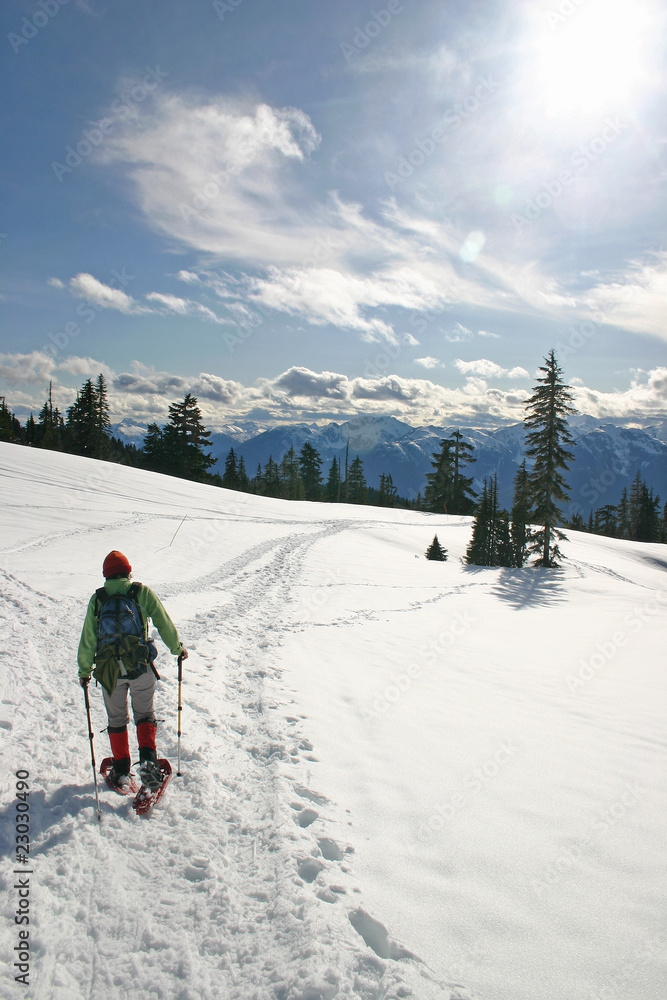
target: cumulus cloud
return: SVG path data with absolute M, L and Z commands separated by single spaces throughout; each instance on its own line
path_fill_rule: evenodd
M 43 384 L 48 381 L 52 374 L 54 367 L 53 359 L 50 355 L 36 350 L 27 354 L 0 354 L 0 378 L 5 380 L 11 385 L 20 385 Z
M 414 363 L 422 366 L 428 369 L 438 367 L 443 363 L 438 359 L 431 356 L 424 356 L 426 357 L 418 358 L 414 359 Z
M 205 372 L 192 376 L 160 371 L 134 361 L 129 371 L 117 373 L 95 359 L 70 357 L 58 365 L 47 355 L 36 352 L 27 354 L 0 354 L 0 380 L 12 389 L 7 402 L 17 413 L 27 416 L 32 409 L 36 413 L 43 404 L 50 378 L 54 381 L 54 401 L 63 411 L 70 403 L 81 380 L 104 372 L 107 378 L 113 423 L 124 420 L 135 424 L 166 423 L 169 405 L 189 392 L 198 397 L 206 425 L 215 430 L 237 420 L 260 420 L 270 422 L 338 419 L 360 414 L 391 415 L 414 425 L 464 423 L 475 427 L 523 420 L 527 393 L 494 385 L 493 379 L 508 377 L 487 366 L 479 369 L 485 376 L 460 369 L 463 384 L 444 386 L 425 378 L 408 378 L 390 374 L 373 377 L 351 377 L 331 371 L 316 372 L 296 365 L 272 378 L 259 379 L 253 386 Z M 667 366 L 635 373 L 631 385 L 625 391 L 603 392 L 581 385 L 573 385 L 575 404 L 581 413 L 625 421 L 663 416 L 667 402 Z
M 509 369 L 503 367 L 487 359 L 480 359 L 467 362 L 457 358 L 454 363 L 457 369 L 465 375 L 474 376 L 479 376 L 485 379 L 492 377 L 525 378 L 529 378 L 529 372 L 525 369 L 521 367 L 516 367 Z

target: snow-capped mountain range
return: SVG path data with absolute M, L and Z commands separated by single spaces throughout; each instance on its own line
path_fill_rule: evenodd
M 253 421 L 230 424 L 211 436 L 212 454 L 218 461 L 217 471 L 223 472 L 225 458 L 231 448 L 244 459 L 250 477 L 272 457 L 278 463 L 292 445 L 297 453 L 308 440 L 322 457 L 325 477 L 333 457 L 344 460 L 348 440 L 350 460 L 358 454 L 362 458 L 367 482 L 376 487 L 380 475 L 390 473 L 400 495 L 412 499 L 423 493 L 432 457 L 441 440 L 459 428 L 474 448 L 475 463 L 468 468 L 476 490 L 481 490 L 484 478 L 497 472 L 500 503 L 507 507 L 511 506 L 514 475 L 524 456 L 524 429 L 521 423 L 497 428 L 493 430 L 463 427 L 459 425 L 414 427 L 395 418 L 364 415 L 345 422 L 320 425 L 313 423 L 286 424 L 268 427 Z M 626 427 L 587 416 L 574 416 L 569 423 L 575 442 L 573 449 L 575 459 L 567 476 L 571 491 L 570 515 L 576 511 L 584 516 L 603 505 L 617 503 L 624 488 L 628 488 L 638 471 L 664 502 L 667 498 L 667 421 L 655 421 L 643 427 Z M 139 428 L 119 425 L 113 429 L 116 436 L 137 442 Z

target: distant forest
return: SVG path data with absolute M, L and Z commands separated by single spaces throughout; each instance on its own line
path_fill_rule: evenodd
M 564 474 L 573 455 L 566 448 L 572 441 L 567 430 L 566 415 L 573 412 L 553 351 L 540 371 L 545 373 L 527 406 L 528 455 L 534 466 L 528 472 L 525 461 L 516 473 L 512 511 L 498 509 L 496 476 L 485 482 L 479 496 L 473 489 L 473 477 L 465 474 L 474 459 L 474 448 L 457 430 L 442 441 L 432 458 L 425 491 L 412 501 L 399 496 L 388 469 L 373 486 L 367 482 L 359 454 L 334 459 L 325 471 L 320 453 L 307 441 L 297 454 L 293 447 L 277 462 L 271 456 L 263 467 L 247 471 L 242 455 L 231 449 L 225 459 L 222 474 L 210 471 L 215 462 L 208 452 L 211 432 L 205 428 L 196 397 L 190 394 L 170 405 L 167 425 L 149 424 L 142 447 L 126 443 L 111 434 L 107 385 L 103 375 L 85 381 L 65 415 L 53 403 L 51 388 L 36 420 L 32 414 L 23 426 L 0 396 L 0 440 L 32 447 L 60 451 L 144 469 L 246 493 L 284 499 L 394 507 L 439 513 L 473 515 L 473 538 L 466 557 L 469 564 L 522 566 L 531 551 L 543 565 L 556 565 L 560 554 L 556 543 L 563 527 L 637 541 L 667 542 L 667 503 L 661 508 L 660 499 L 637 473 L 629 491 L 625 489 L 619 503 L 592 510 L 587 522 L 577 513 L 567 522 L 560 515 L 559 505 L 568 498 Z

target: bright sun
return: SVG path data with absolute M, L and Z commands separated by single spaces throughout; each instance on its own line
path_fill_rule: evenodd
M 541 25 L 537 45 L 537 62 L 536 69 L 538 89 L 544 96 L 547 116 L 554 117 L 564 114 L 597 112 L 629 104 L 638 90 L 643 77 L 646 39 L 652 21 L 646 4 L 634 0 L 569 0 L 559 6 L 565 13 L 551 13 Z

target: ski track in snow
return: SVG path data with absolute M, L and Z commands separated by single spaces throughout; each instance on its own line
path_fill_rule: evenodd
M 163 655 L 159 664 L 167 682 L 157 686 L 156 711 L 170 720 L 158 728 L 158 749 L 174 763 L 174 777 L 162 803 L 150 817 L 135 817 L 127 801 L 113 795 L 98 776 L 102 818 L 98 828 L 82 697 L 73 683 L 73 661 L 86 605 L 35 591 L 4 569 L 0 575 L 0 624 L 7 667 L 3 673 L 2 710 L 13 744 L 8 770 L 30 768 L 35 913 L 51 913 L 57 931 L 36 919 L 31 934 L 33 962 L 29 995 L 36 1000 L 132 1000 L 143 996 L 185 1000 L 327 1000 L 343 996 L 375 1000 L 398 997 L 468 997 L 463 987 L 443 982 L 363 908 L 347 845 L 326 834 L 345 803 L 332 804 L 310 786 L 309 764 L 316 752 L 303 733 L 303 719 L 293 715 L 274 660 L 284 631 L 299 625 L 289 620 L 289 604 L 305 557 L 321 541 L 358 526 L 353 520 L 300 526 L 288 535 L 289 521 L 276 521 L 283 534 L 251 547 L 201 578 L 160 588 L 164 600 L 188 594 L 208 607 L 178 626 L 192 652 L 185 664 L 182 777 L 176 777 L 175 670 Z M 94 526 L 49 533 L 3 549 L 6 556 L 64 541 L 90 544 Z M 97 767 L 107 753 L 101 693 L 90 688 Z M 115 527 L 140 523 L 147 533 L 161 515 L 139 513 L 116 520 Z M 4 851 L 14 851 L 3 822 Z M 11 983 L 10 996 L 27 995 L 23 988 Z M 222 696 L 227 716 L 215 714 Z

